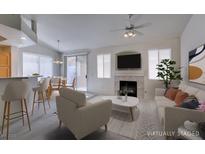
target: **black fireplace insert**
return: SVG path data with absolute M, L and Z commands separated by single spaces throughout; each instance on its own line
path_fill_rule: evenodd
M 120 81 L 120 88 L 119 86 L 120 90 L 120 95 L 123 96 L 127 93 L 128 97 L 129 96 L 137 97 L 137 82 L 135 81 Z

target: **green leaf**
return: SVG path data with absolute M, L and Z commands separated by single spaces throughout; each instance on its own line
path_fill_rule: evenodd
M 176 61 L 169 59 L 162 59 L 160 63 L 157 65 L 156 66 L 157 71 L 158 69 L 157 77 L 163 81 L 165 85 L 165 87 L 168 87 L 172 80 L 182 80 L 180 73 L 180 69 L 175 67 L 176 63 Z

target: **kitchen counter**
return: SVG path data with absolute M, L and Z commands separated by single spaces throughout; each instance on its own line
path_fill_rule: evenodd
M 7 79 L 25 79 L 34 78 L 43 77 L 41 76 L 24 76 L 20 77 L 0 77 L 0 80 Z
M 0 78 L 0 127 L 2 124 L 3 113 L 4 103 L 1 98 L 8 83 L 13 82 L 17 80 L 22 80 L 28 83 L 29 87 L 29 90 L 27 98 L 27 103 L 28 109 L 30 112 L 33 97 L 33 93 L 32 88 L 37 86 L 38 82 L 38 78 L 42 76 L 27 76 L 22 77 L 6 77 Z M 11 107 L 13 112 L 21 110 L 20 109 L 20 103 L 10 103 L 13 105 Z

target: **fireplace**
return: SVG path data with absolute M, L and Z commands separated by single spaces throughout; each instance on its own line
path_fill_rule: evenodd
M 119 84 L 120 95 L 124 96 L 125 95 L 125 91 L 127 91 L 127 95 L 130 96 L 137 97 L 137 82 L 135 81 L 121 81 L 119 82 L 120 86 Z

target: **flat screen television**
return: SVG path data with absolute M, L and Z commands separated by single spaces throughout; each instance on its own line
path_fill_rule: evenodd
M 141 54 L 132 54 L 128 55 L 118 55 L 117 58 L 117 68 L 120 69 L 136 69 L 141 68 Z

